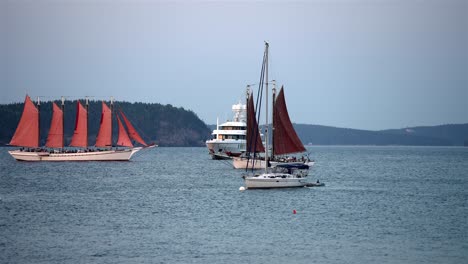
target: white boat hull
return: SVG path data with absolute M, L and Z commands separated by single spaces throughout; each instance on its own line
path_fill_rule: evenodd
M 136 147 L 136 148 L 120 150 L 113 150 L 99 151 L 87 152 L 65 153 L 34 152 L 32 152 L 17 150 L 9 151 L 9 154 L 13 156 L 16 160 L 21 161 L 129 161 L 132 156 L 137 152 L 143 148 L 141 147 Z
M 225 140 L 221 141 L 217 140 L 210 140 L 206 142 L 207 149 L 208 148 L 210 152 L 211 153 L 216 154 L 220 153 L 221 154 L 225 154 L 229 156 L 238 156 L 245 152 L 246 145 L 246 141 L 244 140 Z
M 218 152 L 219 153 L 210 153 L 212 159 L 215 160 L 229 160 L 233 158 L 232 156 L 228 156 L 227 154 Z
M 315 163 L 315 161 L 304 161 L 288 162 L 284 162 L 270 161 L 270 162 L 271 167 L 276 167 L 276 166 L 281 164 L 298 165 L 303 165 L 301 164 L 308 165 L 310 167 L 312 167 Z
M 266 174 L 263 174 L 255 176 L 249 176 L 244 178 L 245 183 L 245 187 L 248 189 L 276 188 L 283 188 L 302 187 L 307 186 L 308 183 L 304 181 L 304 178 L 299 178 L 291 175 L 285 174 L 270 173 Z M 284 176 L 284 178 L 281 177 Z
M 257 169 L 261 169 L 265 168 L 265 162 L 264 160 L 256 159 L 249 159 L 242 157 L 234 157 L 233 160 L 233 167 L 236 169 L 246 169 L 248 166 L 248 169 Z
M 252 163 L 252 159 L 247 160 L 246 158 L 242 157 L 234 157 L 233 160 L 233 167 L 236 169 L 246 169 L 247 165 L 249 169 L 252 169 Z M 315 163 L 315 161 L 308 161 L 288 162 L 282 162 L 270 161 L 270 167 L 274 168 L 275 167 L 280 164 L 300 165 L 303 164 L 307 165 L 311 168 Z M 254 162 L 254 167 L 253 169 L 261 169 L 265 168 L 265 161 L 263 160 L 255 159 Z

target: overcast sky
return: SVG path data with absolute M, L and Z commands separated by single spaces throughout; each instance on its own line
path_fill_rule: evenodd
M 209 2 L 187 1 L 16 1 L 0 0 L 0 103 L 22 102 L 26 93 L 34 97 L 43 95 L 45 100 L 57 99 L 64 95 L 72 99 L 87 96 L 103 99 L 113 96 L 118 100 L 170 104 L 192 110 L 208 125 L 231 117 L 231 105 L 243 99 L 246 84 L 258 83 L 265 40 L 270 43 L 270 78 L 285 86 L 285 93 L 290 115 L 293 122 L 375 130 L 411 126 L 468 122 L 468 1 L 380 0 L 329 0 L 296 2 L 288 1 L 221 1 Z

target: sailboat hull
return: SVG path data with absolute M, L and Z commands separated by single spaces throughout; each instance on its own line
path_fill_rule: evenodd
M 21 161 L 53 161 L 51 162 L 60 161 L 129 161 L 133 155 L 137 152 L 143 148 L 141 147 L 137 147 L 135 148 L 120 150 L 94 151 L 92 152 L 63 153 L 36 152 L 32 152 L 17 150 L 9 151 L 9 154 L 13 156 L 16 160 Z
M 242 157 L 234 157 L 233 160 L 233 167 L 236 169 L 246 169 L 248 166 L 248 169 L 264 169 L 265 167 L 265 162 L 264 160 L 254 159 L 256 160 L 249 159 Z
M 278 165 L 282 165 L 286 164 L 291 165 L 306 165 L 310 167 L 314 166 L 315 162 L 316 161 L 297 161 L 289 162 L 291 161 L 286 162 L 270 161 L 271 168 L 272 167 L 276 167 Z
M 308 182 L 304 182 L 304 178 L 293 177 L 289 174 L 284 174 L 271 173 L 267 174 L 263 174 L 256 176 L 250 176 L 244 178 L 245 184 L 246 189 L 258 189 L 279 188 L 283 188 L 302 187 L 307 186 Z
M 245 158 L 241 157 L 234 157 L 233 160 L 233 167 L 236 169 L 246 169 L 248 165 L 248 169 L 252 169 L 252 160 L 251 158 L 249 161 Z M 275 167 L 278 165 L 284 164 L 295 165 L 303 165 L 301 164 L 307 165 L 311 167 L 316 163 L 313 161 L 304 161 L 290 162 L 286 162 L 270 161 L 270 167 Z M 254 163 L 254 167 L 253 169 L 264 169 L 265 167 L 265 161 L 263 160 L 256 159 Z

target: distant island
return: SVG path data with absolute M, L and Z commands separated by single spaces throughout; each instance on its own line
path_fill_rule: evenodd
M 435 126 L 424 126 L 374 131 L 305 124 L 293 124 L 304 145 L 370 145 L 435 146 L 468 146 L 468 123 L 466 124 L 451 124 Z M 205 146 L 205 141 L 210 137 L 211 131 L 217 126 L 213 125 L 206 125 L 193 111 L 170 105 L 164 105 L 156 103 L 132 103 L 115 101 L 115 107 L 123 110 L 146 141 L 155 143 L 161 146 L 178 147 L 198 147 Z M 0 104 L 0 147 L 8 144 L 17 126 L 23 107 L 23 103 L 13 103 L 11 104 Z M 95 138 L 98 131 L 101 112 L 101 101 L 90 101 L 89 112 L 89 131 L 90 145 L 95 144 L 90 140 Z M 65 130 L 66 144 L 70 142 L 74 130 L 76 110 L 76 101 L 65 101 Z M 41 107 L 41 144 L 44 145 L 50 124 L 52 102 L 42 102 Z M 114 136 L 117 136 L 117 128 L 114 124 Z
M 464 124 L 452 124 L 433 126 L 426 126 L 410 127 L 399 129 L 394 129 L 375 131 L 352 129 L 331 127 L 327 126 L 299 124 L 295 124 L 296 131 L 304 144 L 323 145 L 382 145 L 417 146 L 463 146 L 468 139 L 468 123 Z
M 146 142 L 153 142 L 161 146 L 170 146 L 174 147 L 189 146 L 204 146 L 205 140 L 209 137 L 211 132 L 203 121 L 192 111 L 170 105 L 164 105 L 156 103 L 136 103 L 122 102 L 116 101 L 114 105 L 116 109 L 121 108 L 128 117 Z M 23 108 L 23 103 L 2 104 L 0 107 L 0 145 L 3 146 L 9 143 L 19 121 Z M 90 101 L 89 110 L 89 145 L 94 145 L 94 140 L 99 128 L 101 109 L 101 101 Z M 65 101 L 65 123 L 64 121 L 66 144 L 70 142 L 74 131 L 76 112 L 76 101 Z M 40 107 L 41 137 L 41 145 L 45 144 L 47 134 L 49 129 L 52 113 L 52 102 L 42 102 Z M 116 141 L 117 133 L 117 122 L 114 117 L 113 124 L 114 143 Z
M 328 126 L 304 124 L 294 124 L 294 127 L 304 145 L 370 145 L 389 146 L 393 145 L 398 146 L 459 146 L 468 145 L 468 123 L 466 124 L 454 124 L 434 126 L 409 127 L 407 128 L 376 131 L 342 128 Z M 214 129 L 216 125 L 209 125 L 210 129 Z

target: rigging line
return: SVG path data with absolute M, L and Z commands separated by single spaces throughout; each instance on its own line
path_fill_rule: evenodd
M 260 79 L 259 84 L 259 89 L 257 93 L 256 109 L 258 110 L 261 106 L 263 91 L 263 85 L 265 76 L 266 59 L 267 53 L 267 49 L 265 48 L 262 64 Z M 258 137 L 258 133 L 254 133 L 255 135 L 255 143 L 253 147 L 254 151 L 253 154 L 253 159 L 255 158 L 256 150 L 256 144 Z M 246 172 L 248 169 L 248 167 L 250 159 L 250 153 L 252 146 L 249 146 L 249 154 L 247 157 L 247 161 Z M 257 127 L 253 129 L 255 132 L 259 132 L 258 129 L 258 124 L 257 122 Z M 254 160 L 252 160 L 252 172 L 253 174 L 254 164 Z M 260 111 L 258 111 L 258 121 L 260 118 Z M 254 119 L 255 117 L 255 108 L 254 110 Z M 250 139 L 252 139 L 253 135 L 252 136 L 251 134 Z
M 258 123 L 260 120 L 260 111 L 257 109 L 261 109 L 262 103 L 263 91 L 263 87 L 265 83 L 265 75 L 267 58 L 266 48 L 265 50 L 262 66 L 261 79 L 259 84 L 259 88 L 257 98 L 256 108 L 258 113 L 257 112 L 258 118 Z
M 266 55 L 267 57 L 266 49 L 265 52 L 262 66 L 261 81 L 261 85 L 259 88 L 257 100 L 256 111 L 257 109 L 257 129 L 260 133 L 259 127 L 258 126 L 260 121 L 261 113 L 260 109 L 262 108 L 263 94 L 263 88 L 265 81 L 265 75 L 267 58 Z M 259 133 L 256 133 L 255 138 L 256 136 L 255 143 L 258 139 L 257 138 Z
M 259 88 L 257 96 L 256 108 L 257 112 L 256 111 L 257 117 L 256 116 L 257 122 L 257 126 L 254 128 L 256 133 L 255 132 L 254 156 L 252 162 L 252 172 L 253 172 L 255 164 L 255 155 L 257 151 L 256 149 L 257 147 L 258 136 L 260 133 L 259 125 L 259 121 L 261 116 L 261 112 L 260 110 L 262 105 L 263 91 L 264 82 L 265 76 L 267 56 L 267 51 L 266 48 L 264 54 L 263 58 L 261 75 L 260 79 Z
M 261 112 L 262 111 L 258 111 L 260 108 L 261 110 L 263 91 L 263 86 L 264 82 L 266 65 L 267 55 L 267 51 L 265 48 L 263 59 L 260 78 L 259 84 L 259 88 L 257 92 L 257 98 L 256 105 L 254 111 L 254 117 L 252 118 L 256 118 L 255 115 L 255 109 L 257 109 L 257 119 L 258 120 L 260 120 Z M 252 168 L 252 174 L 254 169 L 255 163 L 255 158 L 258 136 L 259 132 L 258 121 L 257 122 L 257 125 L 254 129 L 253 127 L 255 136 L 251 135 L 255 137 L 253 148 L 254 152 L 253 151 Z M 248 157 L 246 169 L 247 171 L 249 163 L 250 155 Z
M 252 171 L 253 173 L 254 163 L 255 156 L 256 150 L 256 145 L 258 128 L 258 124 L 257 122 L 257 127 L 253 127 L 249 129 L 251 131 L 250 140 L 250 144 L 248 152 L 249 155 L 247 157 L 246 171 L 248 170 L 250 162 L 250 157 L 253 152 L 252 167 Z M 262 85 L 263 76 L 265 64 L 264 61 L 264 57 L 263 59 L 260 78 L 259 85 L 259 89 L 257 93 L 257 97 L 256 104 L 254 109 L 252 109 L 253 113 L 254 113 L 253 117 L 249 117 L 251 118 L 249 119 L 256 118 L 256 114 L 255 109 L 258 109 L 259 98 L 260 92 Z M 253 140 L 253 137 L 255 137 L 255 140 Z M 252 123 L 252 120 L 249 122 Z M 253 95 L 253 90 L 252 93 Z M 250 97 L 249 100 L 250 102 Z
M 266 50 L 265 50 L 263 58 L 261 71 L 260 80 L 258 84 L 259 86 L 257 93 L 257 98 L 255 107 L 256 107 L 257 110 L 259 106 L 261 109 L 261 105 L 262 99 L 261 101 L 261 96 L 263 93 L 263 89 L 265 74 L 266 54 Z
M 87 95 L 83 96 L 67 95 L 61 95 L 61 97 L 70 98 L 85 98 L 87 97 L 88 99 L 95 98 L 107 98 L 109 97 L 95 96 L 89 96 Z M 37 97 L 46 98 L 57 98 L 57 96 L 45 95 L 37 95 Z

